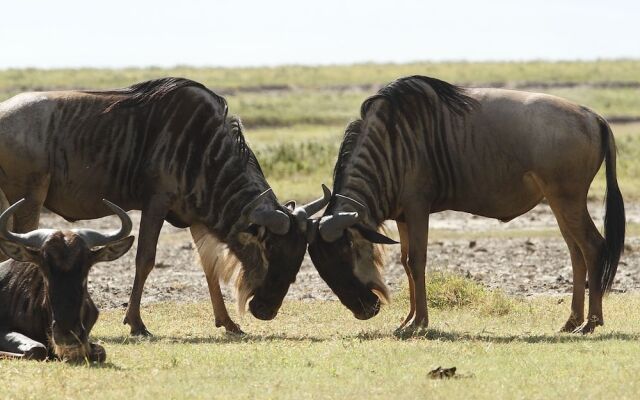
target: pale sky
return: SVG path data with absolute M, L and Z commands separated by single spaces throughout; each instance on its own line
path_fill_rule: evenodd
M 317 0 L 312 2 L 289 0 L 235 0 L 211 1 L 109 0 L 98 2 L 86 0 L 0 0 L 0 68 L 41 67 L 128 67 L 191 65 L 196 66 L 255 66 L 289 64 L 341 64 L 357 62 L 394 62 L 460 60 L 524 60 L 537 59 L 560 60 L 610 58 L 640 58 L 640 0 L 586 0 L 530 1 L 450 0 L 430 1 L 396 0 L 377 1 Z

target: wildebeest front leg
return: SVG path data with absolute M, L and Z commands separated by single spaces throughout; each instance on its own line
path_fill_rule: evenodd
M 212 273 L 214 272 L 207 269 L 205 271 L 206 276 L 211 300 L 213 308 L 216 328 L 224 326 L 227 332 L 237 334 L 242 334 L 244 333 L 239 326 L 230 317 L 226 308 L 222 294 L 218 278 Z
M 41 174 L 40 173 L 27 176 L 20 189 L 12 188 L 7 188 L 6 195 L 13 203 L 25 197 L 25 202 L 14 214 L 13 232 L 22 233 L 27 232 L 38 228 L 41 209 L 48 194 L 50 182 L 50 176 L 45 173 Z
M 9 332 L 0 329 L 0 358 L 6 357 L 15 358 L 21 358 L 39 360 L 45 360 L 48 355 L 47 347 L 41 343 L 33 340 L 22 334 L 15 332 Z
M 407 222 L 409 244 L 408 253 L 408 264 L 413 279 L 415 298 L 415 315 L 413 320 L 410 325 L 411 329 L 422 328 L 426 328 L 428 324 L 427 298 L 425 276 L 427 257 L 427 248 L 429 219 L 428 210 L 424 215 L 411 215 Z
M 48 176 L 40 179 L 33 179 L 33 182 L 27 186 L 28 190 L 26 194 L 20 194 L 14 202 L 20 200 L 23 196 L 26 200 L 24 204 L 17 210 L 12 217 L 12 224 L 7 225 L 13 232 L 24 233 L 34 230 L 38 228 L 41 209 L 45 200 L 49 182 Z M 8 208 L 9 202 L 3 192 L 0 196 L 0 203 L 3 211 Z M 7 259 L 4 253 L 0 252 L 0 262 Z
M 154 196 L 142 210 L 138 241 L 138 245 L 136 257 L 136 273 L 130 298 L 126 314 L 123 323 L 131 325 L 131 335 L 142 335 L 147 336 L 151 335 L 142 320 L 140 313 L 140 304 L 145 282 L 148 276 L 155 264 L 156 250 L 158 239 L 164 220 L 170 208 L 169 196 Z
M 409 239 L 407 224 L 403 222 L 397 222 L 398 229 L 401 245 L 401 262 L 407 275 L 409 287 L 410 303 L 410 310 L 404 321 L 397 330 L 401 330 L 411 321 L 415 314 L 415 285 L 411 270 L 408 263 Z
M 218 274 L 215 271 L 217 259 L 220 255 L 215 253 L 220 250 L 217 247 L 218 242 L 207 230 L 204 226 L 196 224 L 190 228 L 193 239 L 196 244 L 199 257 L 206 277 L 214 314 L 215 322 L 216 327 L 224 326 L 227 332 L 239 334 L 243 333 L 239 326 L 231 319 L 225 305 L 220 286 Z

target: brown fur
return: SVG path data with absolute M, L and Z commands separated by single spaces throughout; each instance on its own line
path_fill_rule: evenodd
M 347 128 L 334 173 L 334 196 L 324 216 L 353 211 L 353 199 L 364 206 L 359 212 L 360 223 L 371 229 L 388 220 L 396 220 L 401 233 L 402 261 L 410 281 L 411 310 L 403 325 L 410 323 L 413 328 L 428 326 L 425 274 L 427 259 L 429 214 L 445 210 L 455 210 L 505 221 L 526 213 L 543 199 L 547 199 L 570 251 L 574 275 L 572 314 L 562 330 L 587 333 L 603 323 L 602 295 L 614 280 L 618 262 L 623 249 L 625 229 L 624 204 L 616 179 L 614 139 L 608 124 L 592 111 L 557 97 L 542 94 L 485 88 L 464 89 L 433 78 L 414 76 L 398 79 L 364 102 L 361 108 L 361 119 Z M 375 316 L 378 301 L 366 291 L 372 281 L 377 281 L 378 262 L 357 235 L 352 241 L 341 238 L 332 243 L 317 241 L 309 245 L 309 252 L 320 274 L 343 302 L 358 318 Z M 586 201 L 590 185 L 604 159 L 606 165 L 607 193 L 604 237 L 599 233 L 588 212 Z M 589 312 L 585 322 L 584 299 L 586 278 L 589 283 Z

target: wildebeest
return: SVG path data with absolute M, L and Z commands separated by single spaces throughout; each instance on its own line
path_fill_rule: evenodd
M 613 282 L 624 242 L 625 226 L 624 204 L 616 179 L 616 149 L 612 132 L 604 119 L 589 109 L 551 95 L 487 88 L 464 89 L 430 77 L 411 76 L 393 82 L 365 101 L 361 108 L 361 119 L 348 125 L 334 171 L 334 195 L 318 225 L 319 233 L 309 247 L 311 257 L 320 274 L 347 307 L 359 318 L 370 318 L 379 311 L 379 298 L 386 299 L 387 291 L 380 277 L 381 260 L 371 232 L 390 218 L 397 222 L 401 246 L 401 261 L 408 275 L 411 305 L 409 314 L 401 326 L 424 327 L 428 325 L 425 279 L 429 214 L 445 210 L 456 210 L 507 221 L 527 212 L 546 197 L 569 248 L 573 270 L 573 297 L 570 316 L 562 330 L 586 333 L 603 324 L 602 297 Z M 587 210 L 588 189 L 604 158 L 607 188 L 604 238 L 600 235 Z M 588 275 L 589 293 L 588 319 L 584 318 L 585 279 Z
M 7 227 L 10 217 L 26 202 L 22 200 L 7 209 L 0 217 L 0 250 L 12 259 L 0 264 L 0 354 L 42 360 L 49 356 L 72 361 L 88 360 L 104 361 L 106 354 L 102 346 L 88 342 L 88 336 L 98 317 L 98 310 L 88 293 L 87 284 L 88 274 L 92 265 L 98 262 L 115 260 L 128 251 L 135 239 L 129 235 L 132 225 L 127 213 L 110 202 L 104 203 L 120 217 L 123 226 L 118 232 L 107 234 L 85 229 L 64 232 L 51 229 L 41 229 L 22 234 L 10 232 Z
M 154 266 L 158 236 L 165 220 L 177 227 L 189 227 L 205 271 L 217 326 L 224 326 L 228 332 L 241 332 L 228 315 L 220 289 L 219 278 L 229 278 L 239 263 L 241 267 L 236 282 L 240 309 L 244 310 L 247 301 L 253 295 L 249 308 L 256 318 L 269 319 L 275 316 L 290 284 L 294 281 L 307 245 L 291 215 L 295 203 L 280 205 L 266 181 L 256 158 L 245 142 L 240 121 L 228 115 L 226 101 L 201 84 L 183 78 L 165 78 L 140 83 L 124 89 L 100 91 L 67 91 L 20 94 L 0 104 L 0 185 L 10 202 L 25 197 L 27 202 L 16 215 L 15 230 L 21 232 L 37 228 L 40 207 L 44 206 L 68 220 L 91 219 L 103 216 L 108 212 L 100 200 L 107 197 L 127 210 L 142 210 L 136 258 L 136 274 L 124 322 L 130 325 L 132 334 L 149 334 L 140 316 L 140 302 L 146 278 Z M 325 204 L 321 202 L 308 205 L 313 212 Z

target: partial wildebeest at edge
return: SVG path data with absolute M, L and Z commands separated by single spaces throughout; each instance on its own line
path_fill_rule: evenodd
M 13 260 L 6 261 L 0 264 L 0 356 L 11 356 L 42 360 L 48 357 L 74 361 L 88 360 L 101 362 L 105 360 L 107 354 L 102 346 L 88 342 L 88 336 L 98 317 L 98 310 L 90 297 L 87 287 L 87 278 L 91 266 L 98 262 L 115 260 L 127 252 L 133 243 L 134 237 L 129 235 L 132 225 L 127 213 L 110 202 L 104 201 L 121 219 L 122 227 L 118 232 L 107 234 L 85 229 L 64 232 L 50 229 L 41 229 L 22 234 L 10 232 L 7 227 L 10 218 L 25 201 L 21 200 L 6 210 L 0 217 L 0 250 Z
M 69 91 L 21 94 L 0 104 L 0 185 L 10 202 L 25 197 L 27 202 L 16 215 L 15 230 L 20 233 L 37 227 L 40 209 L 43 205 L 68 220 L 91 219 L 105 216 L 108 210 L 100 200 L 108 197 L 126 210 L 137 209 L 142 210 L 136 259 L 136 274 L 124 322 L 130 325 L 132 334 L 149 334 L 140 316 L 140 303 L 145 281 L 154 266 L 158 236 L 165 220 L 177 227 L 189 227 L 205 271 L 217 326 L 224 326 L 228 332 L 242 332 L 229 316 L 220 290 L 219 279 L 228 279 L 240 265 L 236 281 L 240 311 L 244 310 L 248 299 L 253 296 L 249 306 L 253 315 L 261 319 L 271 319 L 275 316 L 290 285 L 295 279 L 306 249 L 306 242 L 292 214 L 294 203 L 280 205 L 266 181 L 256 158 L 245 142 L 240 121 L 228 116 L 226 101 L 199 83 L 179 78 L 167 78 L 140 83 L 125 89 L 102 91 Z M 310 215 L 323 207 L 329 198 L 308 205 Z
M 433 78 L 412 76 L 393 82 L 365 101 L 361 108 L 361 119 L 350 124 L 346 131 L 334 173 L 334 195 L 318 225 L 319 233 L 309 247 L 311 257 L 320 274 L 347 307 L 359 318 L 370 318 L 379 311 L 379 297 L 385 300 L 387 291 L 380 277 L 381 259 L 364 228 L 376 229 L 387 219 L 396 220 L 401 243 L 401 260 L 409 279 L 411 308 L 401 327 L 424 327 L 428 325 L 425 279 L 429 214 L 445 210 L 455 210 L 508 221 L 528 211 L 546 197 L 570 251 L 573 270 L 573 297 L 570 316 L 561 330 L 587 333 L 603 323 L 602 298 L 613 282 L 624 242 L 625 224 L 624 204 L 616 179 L 616 148 L 610 128 L 604 119 L 588 109 L 550 95 L 495 89 L 464 89 Z M 600 235 L 587 210 L 587 190 L 604 159 L 607 187 L 604 238 Z M 585 279 L 588 275 L 589 309 L 586 321 L 584 314 Z

